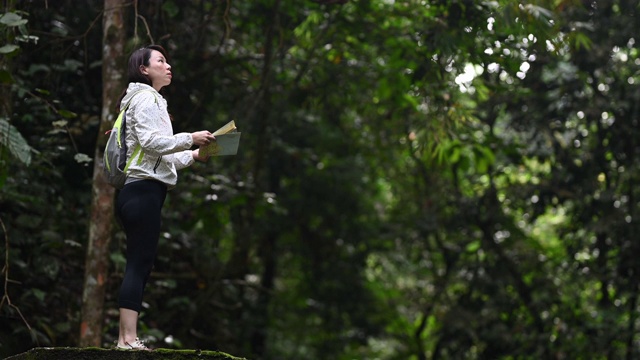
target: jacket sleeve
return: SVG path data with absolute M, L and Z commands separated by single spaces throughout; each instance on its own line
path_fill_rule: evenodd
M 192 165 L 195 161 L 192 154 L 191 150 L 184 151 L 169 155 L 169 159 L 167 160 L 172 162 L 177 170 L 180 170 L 187 167 Z
M 154 94 L 148 92 L 144 92 L 135 96 L 135 104 L 128 109 L 132 113 L 128 113 L 127 125 L 132 124 L 135 133 L 142 149 L 146 154 L 153 155 L 166 155 L 171 154 L 189 149 L 193 144 L 192 136 L 188 133 L 182 133 L 174 134 L 168 113 L 160 107 L 159 101 Z M 133 122 L 128 120 L 133 118 Z

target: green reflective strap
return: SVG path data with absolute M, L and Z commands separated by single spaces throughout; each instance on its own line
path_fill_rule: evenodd
M 142 162 L 144 156 L 144 152 L 140 151 L 140 154 L 138 158 L 137 165 L 140 165 Z
M 114 124 L 114 128 L 118 129 L 117 130 L 117 135 L 116 139 L 119 147 L 122 147 L 121 138 L 121 130 L 122 126 L 121 126 L 124 113 L 126 110 L 126 106 L 120 113 L 115 123 Z M 128 103 L 127 106 L 128 108 Z
M 107 159 L 106 155 L 104 158 L 103 156 L 103 162 L 105 165 L 109 173 L 110 172 L 111 172 L 110 164 L 108 160 Z M 106 153 L 106 150 L 105 151 Z
M 137 164 L 139 165 L 141 162 L 142 158 L 144 154 L 142 153 L 140 145 L 137 145 L 128 161 L 127 161 L 124 171 L 126 173 L 133 160 L 136 156 L 140 155 Z

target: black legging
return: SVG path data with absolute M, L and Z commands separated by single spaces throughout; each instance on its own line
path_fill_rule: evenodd
M 143 292 L 155 260 L 160 232 L 161 212 L 168 188 L 163 183 L 152 180 L 140 180 L 128 184 L 118 193 L 116 207 L 116 214 L 125 231 L 127 248 L 126 253 L 126 267 L 123 281 L 120 290 L 118 302 L 119 307 L 141 312 Z

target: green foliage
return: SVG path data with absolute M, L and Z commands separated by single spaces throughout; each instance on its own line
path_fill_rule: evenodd
M 156 39 L 171 51 L 174 83 L 165 90 L 176 131 L 214 129 L 234 118 L 244 135 L 238 156 L 214 159 L 181 172 L 180 184 L 168 196 L 157 264 L 146 294 L 140 334 L 167 348 L 216 348 L 250 358 L 353 359 L 451 359 L 628 358 L 637 357 L 637 240 L 637 140 L 638 94 L 637 3 L 617 0 L 590 8 L 568 1 L 521 4 L 508 1 L 394 1 L 370 0 L 336 5 L 264 1 L 240 2 L 140 2 L 137 9 Z M 100 9 L 86 1 L 54 10 L 28 5 L 29 25 L 36 26 L 42 47 L 13 52 L 15 69 L 0 71 L 0 83 L 13 85 L 13 125 L 35 149 L 30 166 L 10 161 L 0 198 L 0 215 L 9 226 L 11 279 L 9 293 L 29 319 L 41 344 L 70 347 L 76 341 L 78 310 L 79 286 L 88 222 L 90 159 L 96 136 L 100 91 L 100 34 L 90 26 Z M 124 235 L 116 230 L 108 294 L 105 345 L 117 337 L 116 297 L 123 266 Z M 6 351 L 24 350 L 32 341 L 24 325 L 3 307 L 0 338 Z M 128 9 L 128 24 L 133 32 L 133 9 Z
M 13 125 L 12 125 L 5 119 L 0 118 L 0 124 L 1 144 L 4 149 L 8 149 L 11 154 L 26 165 L 29 165 L 31 160 L 31 149 L 25 140 Z M 3 166 L 4 170 L 7 167 Z
M 36 42 L 38 37 L 29 35 L 26 26 L 28 19 L 23 18 L 24 13 L 20 12 L 6 12 L 0 15 L 0 35 L 2 33 L 3 43 L 0 47 L 0 55 L 6 59 L 0 59 L 0 84 L 4 87 L 14 83 L 15 81 L 7 65 L 9 59 L 15 57 L 21 47 L 17 43 L 31 41 Z M 4 180 L 7 175 L 7 164 L 8 158 L 5 154 L 7 151 L 22 163 L 29 165 L 31 158 L 31 148 L 23 137 L 9 121 L 6 109 L 0 112 L 0 180 L 0 188 L 4 184 Z M 7 106 L 6 99 L 2 101 L 3 103 L 3 108 Z M 3 90 L 2 94 L 7 94 Z

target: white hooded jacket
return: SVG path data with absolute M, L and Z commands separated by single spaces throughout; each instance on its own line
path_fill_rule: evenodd
M 128 169 L 126 183 L 144 179 L 154 179 L 166 184 L 170 189 L 177 184 L 177 170 L 187 167 L 194 163 L 194 158 L 190 149 L 193 144 L 191 133 L 182 133 L 174 134 L 167 107 L 167 103 L 163 96 L 152 87 L 142 83 L 130 83 L 125 96 L 121 102 L 121 110 L 129 103 L 126 115 L 126 132 L 127 158 L 131 157 L 136 146 L 140 144 L 142 152 L 131 163 Z

